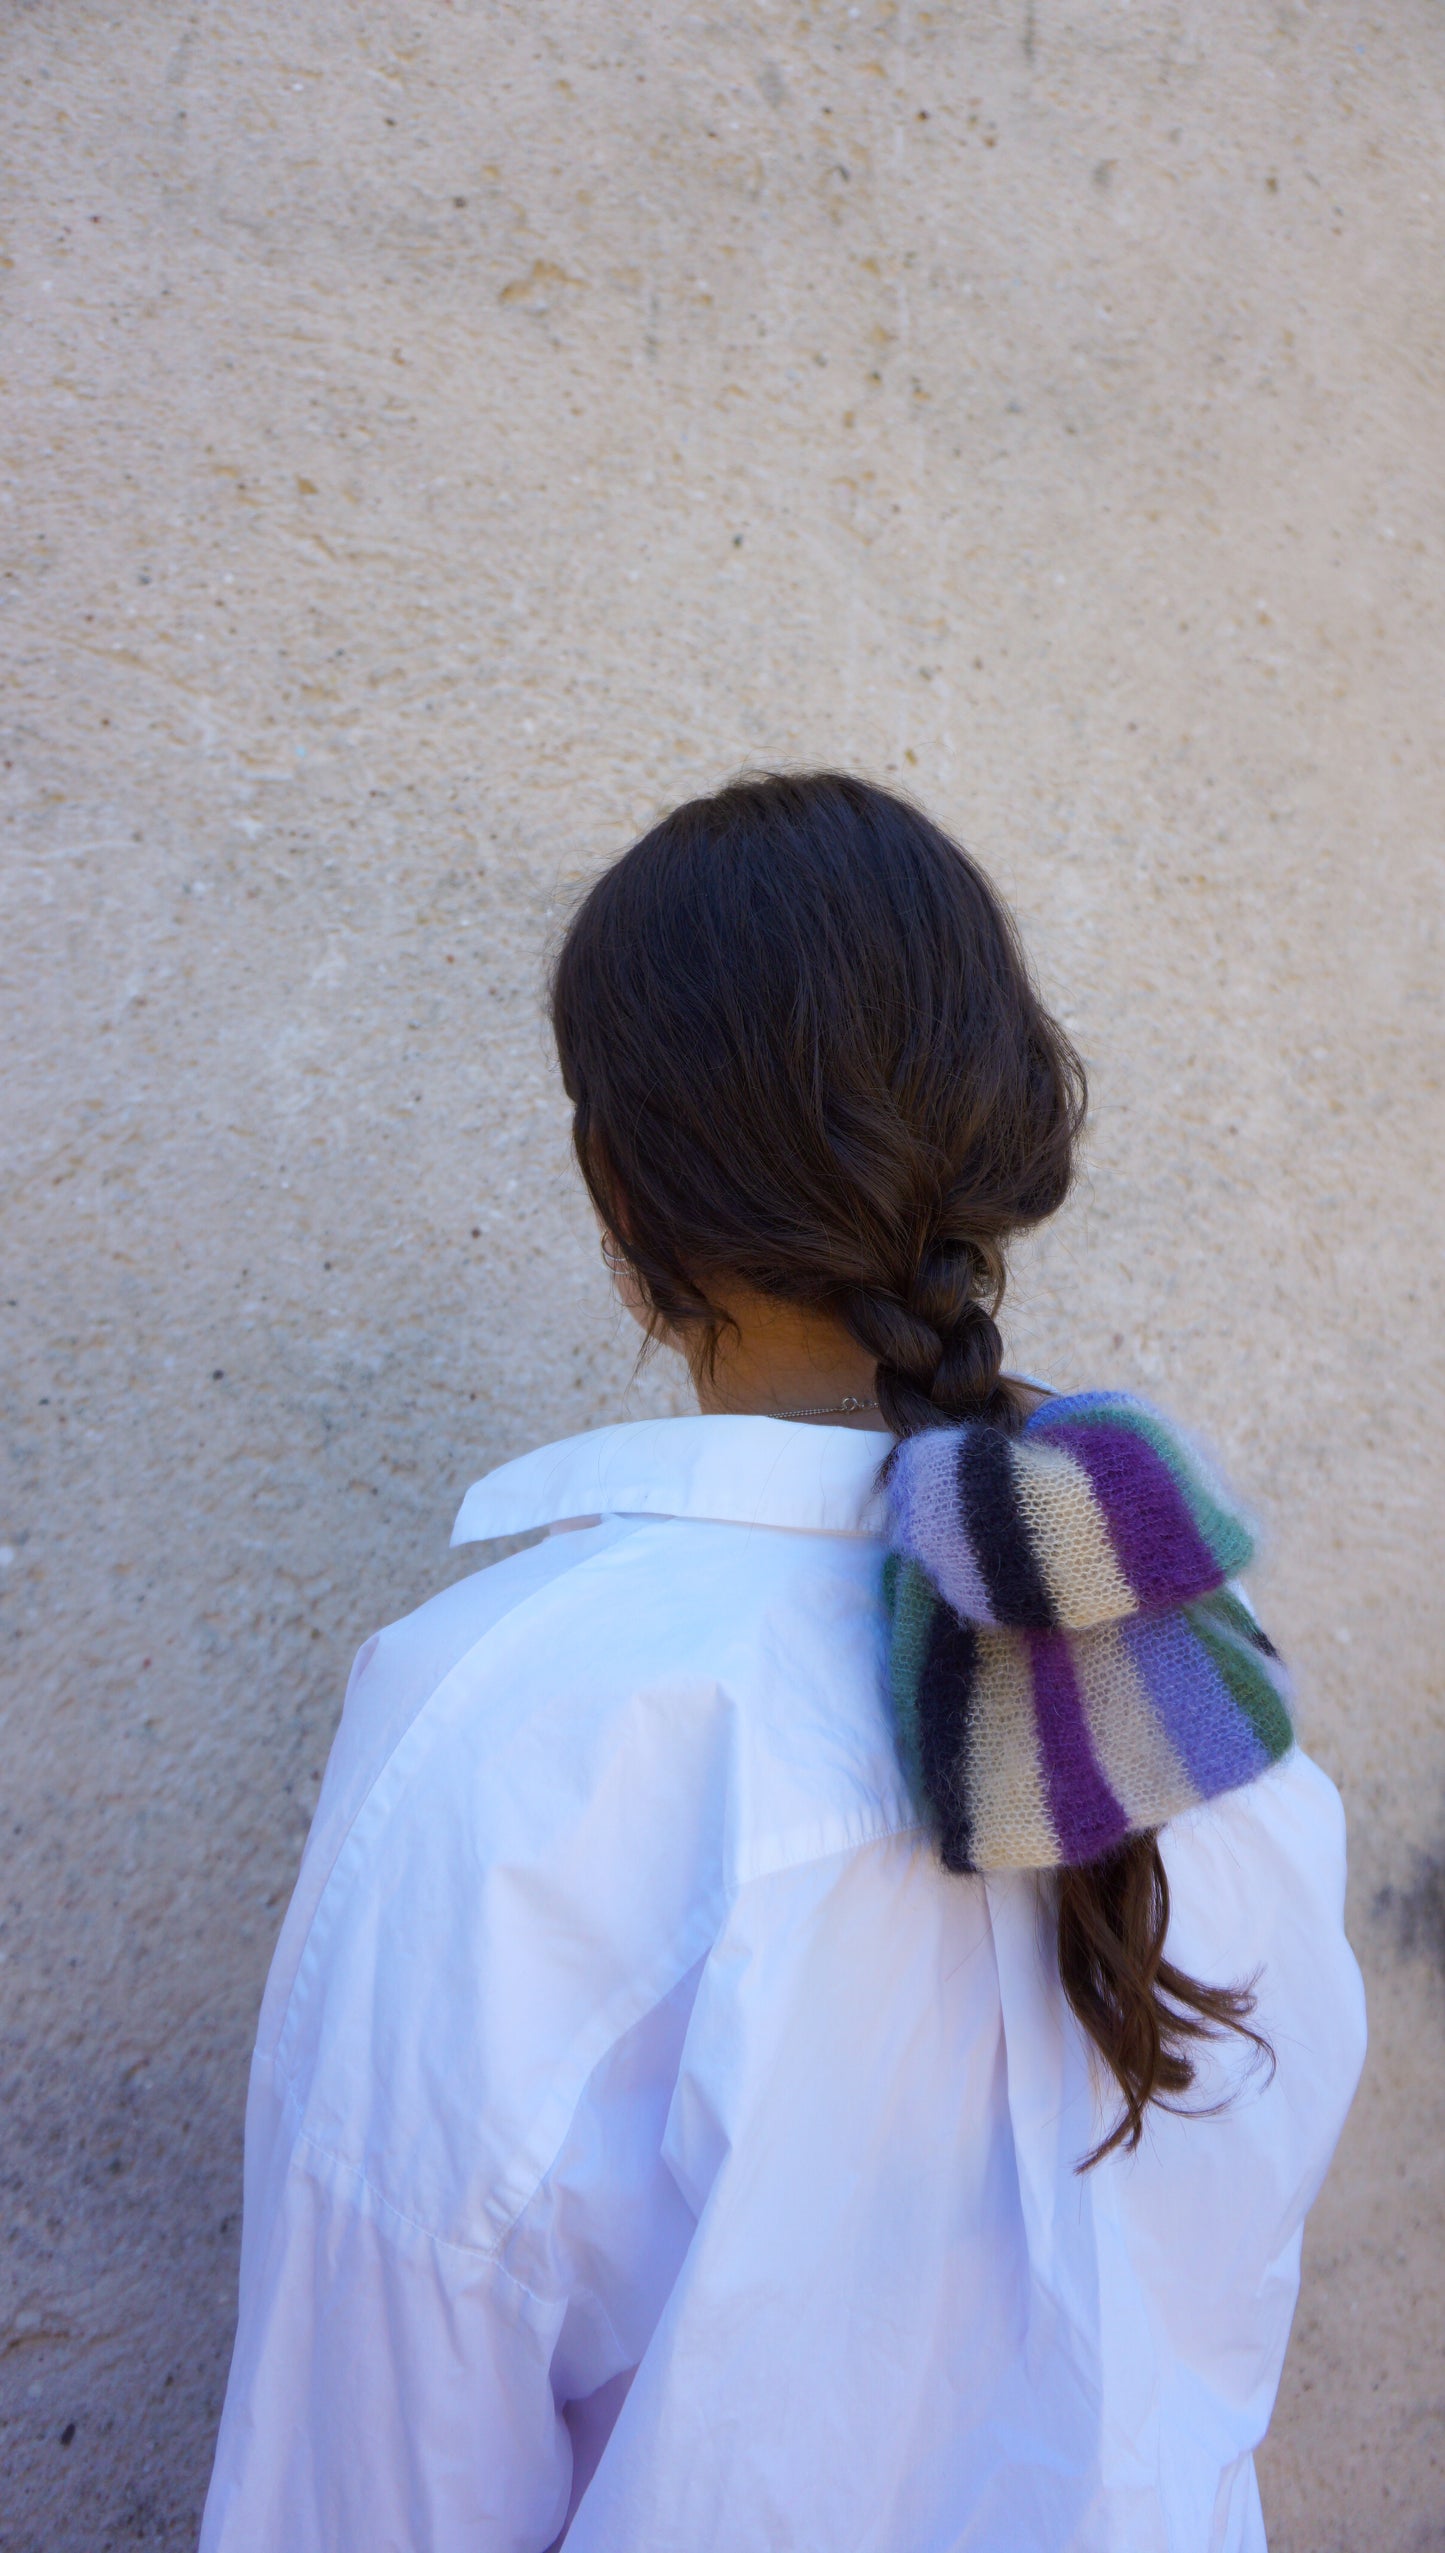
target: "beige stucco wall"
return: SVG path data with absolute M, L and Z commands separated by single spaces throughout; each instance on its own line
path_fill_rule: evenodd
M 659 806 L 747 761 L 838 759 L 914 787 L 1004 880 L 1093 1067 L 1096 1111 L 1088 1191 L 1018 1275 L 1013 1343 L 1061 1381 L 1140 1385 L 1211 1431 L 1271 1526 L 1266 1608 L 1298 1669 L 1306 1728 L 1354 1819 L 1354 1929 L 1373 1987 L 1372 2067 L 1309 2238 L 1304 2301 L 1264 2475 L 1276 2553 L 1407 2553 L 1442 2544 L 1445 1771 L 1441 1738 L 1438 838 L 1445 31 L 1429 0 L 1212 0 L 626 6 L 615 0 L 13 2 L 4 63 L 5 696 L 5 1632 L 3 2517 L 6 2553 L 188 2544 L 199 2506 L 233 2315 L 244 2062 L 261 1981 L 355 1645 L 447 1577 L 450 1515 L 471 1476 L 542 1436 L 672 1403 L 665 1373 L 637 1388 L 571 1174 L 538 1009 L 544 948 L 573 885 Z

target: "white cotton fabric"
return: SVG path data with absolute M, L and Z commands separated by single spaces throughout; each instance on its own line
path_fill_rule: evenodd
M 1061 1995 L 1040 1888 L 1030 1875 L 950 1878 L 933 1857 L 900 1778 L 884 1701 L 875 1434 L 748 1418 L 701 1417 L 605 1429 L 522 1458 L 468 1493 L 458 1541 L 595 1518 L 458 1583 L 362 1648 L 267 1990 L 249 2094 L 239 2331 L 201 2542 L 207 2553 L 540 2553 L 564 2536 L 570 2553 L 1259 2553 L 1265 2541 L 1251 2454 L 1269 2419 L 1297 2290 L 1301 2230 L 1353 2092 L 1364 2044 L 1360 1980 L 1341 1928 L 1345 1840 L 1336 1792 L 1302 1755 L 1168 1830 L 1173 1957 L 1212 1981 L 1259 1977 L 1259 2015 L 1278 2055 L 1272 2082 L 1221 2050 L 1203 2088 L 1236 2096 L 1217 2118 L 1154 2117 L 1141 2152 L 1074 2171 L 1113 2114 Z

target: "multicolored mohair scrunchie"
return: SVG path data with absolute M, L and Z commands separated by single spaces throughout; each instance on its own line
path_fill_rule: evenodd
M 883 1475 L 892 1519 L 884 1584 L 891 1623 L 890 1678 L 904 1762 L 948 1868 L 958 1871 L 1079 1865 L 1190 1807 L 1246 1783 L 1286 1754 L 1294 1741 L 1284 1672 L 1269 1642 L 1228 1582 L 1252 1558 L 1253 1536 L 1226 1492 L 1161 1414 L 1129 1395 L 1096 1393 L 1044 1401 L 1015 1436 L 975 1421 L 923 1432 L 899 1443 Z

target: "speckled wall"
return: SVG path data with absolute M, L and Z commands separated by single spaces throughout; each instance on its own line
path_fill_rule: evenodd
M 1439 758 L 1445 28 L 1431 6 L 1108 0 L 671 8 L 596 0 L 11 3 L 3 75 L 4 530 L 5 1646 L 3 2512 L 5 2553 L 191 2542 L 233 2318 L 244 2065 L 261 1983 L 354 1647 L 450 1574 L 447 1529 L 469 1478 L 546 1435 L 677 1404 L 668 1372 L 638 1384 L 569 1165 L 538 1000 L 547 942 L 576 885 L 658 807 L 746 762 L 840 760 L 907 785 L 968 839 L 1017 898 L 1043 975 L 1091 1059 L 1097 1108 L 1086 1192 L 1017 1273 L 1013 1345 L 1061 1381 L 1141 1385 L 1211 1432 L 1270 1525 L 1267 1609 L 1298 1668 L 1307 1733 L 1352 1810 L 1355 1932 L 1373 1984 L 1372 2068 L 1309 2238 L 1304 2299 L 1264 2478 L 1276 2553 L 1416 2553 L 1443 2544 L 1445 1778 L 1440 1718 Z

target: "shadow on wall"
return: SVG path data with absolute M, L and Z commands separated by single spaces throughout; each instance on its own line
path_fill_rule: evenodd
M 1425 1960 L 1438 1977 L 1445 1982 L 1445 1839 L 1436 1848 L 1414 1854 L 1411 1879 L 1407 1885 L 1386 1884 L 1375 1893 L 1371 1911 L 1392 1928 L 1402 1957 Z

